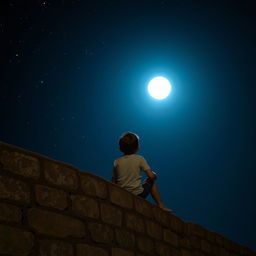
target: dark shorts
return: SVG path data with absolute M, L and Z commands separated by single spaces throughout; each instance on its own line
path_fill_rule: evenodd
M 153 185 L 153 183 L 149 183 L 145 182 L 146 183 L 142 184 L 143 190 L 144 188 L 143 192 L 138 195 L 140 197 L 144 198 L 144 199 L 149 195 Z

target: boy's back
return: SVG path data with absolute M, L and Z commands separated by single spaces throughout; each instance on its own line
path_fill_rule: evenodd
M 146 161 L 142 156 L 134 154 L 129 154 L 131 155 L 125 155 L 119 158 L 114 161 L 114 167 L 113 172 L 115 172 L 117 178 L 116 183 L 122 187 L 136 195 L 140 194 L 143 190 L 142 184 L 141 181 L 141 171 L 144 171 L 150 169 L 150 168 Z

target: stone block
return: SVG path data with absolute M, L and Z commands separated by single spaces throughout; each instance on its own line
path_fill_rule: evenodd
M 117 243 L 120 247 L 131 248 L 129 249 L 134 248 L 135 244 L 135 238 L 134 234 L 126 230 L 120 229 L 115 229 L 115 239 Z
M 224 245 L 224 240 L 225 238 L 219 234 L 215 233 L 214 232 L 215 237 L 215 241 L 217 245 L 222 246 Z
M 161 256 L 171 256 L 171 251 L 169 246 L 162 242 L 156 241 L 155 244 L 155 254 Z
M 0 220 L 4 221 L 13 222 L 20 222 L 22 217 L 21 209 L 16 206 L 11 205 L 6 203 L 0 203 Z
M 58 185 L 56 186 L 61 186 L 74 190 L 78 188 L 78 180 L 77 173 L 75 170 L 70 167 L 65 166 L 64 164 L 52 162 L 47 160 L 45 160 L 44 165 L 44 171 L 45 179 L 51 184 Z
M 229 252 L 224 248 L 220 248 L 219 254 L 220 252 L 219 256 L 229 256 Z M 247 255 L 246 254 L 246 256 L 247 256 Z
M 37 158 L 17 152 L 11 152 L 3 150 L 4 151 L 0 151 L 0 163 L 2 164 L 3 168 L 13 173 L 27 177 L 31 178 L 38 179 L 40 175 L 39 166 L 39 162 Z
M 157 223 L 150 220 L 146 221 L 146 229 L 149 236 L 156 239 L 161 240 L 163 235 L 162 232 L 162 227 L 158 224 Z
M 36 185 L 35 188 L 36 200 L 40 205 L 45 206 L 52 207 L 57 209 L 62 210 L 66 209 L 68 204 L 67 201 L 67 193 L 61 190 L 41 185 Z
M 164 211 L 160 208 L 157 206 L 153 206 L 153 213 L 154 219 L 162 225 L 162 226 L 167 227 L 169 226 L 169 220 L 170 216 L 172 216 L 171 214 Z
M 192 256 L 191 251 L 186 249 L 183 249 L 183 247 L 180 251 L 180 256 Z
M 40 256 L 74 256 L 74 250 L 72 244 L 66 242 L 55 240 L 40 240 L 39 243 L 39 250 Z
M 114 206 L 110 204 L 104 203 L 103 202 L 100 206 L 101 212 L 101 217 L 102 221 L 108 224 L 111 224 L 117 226 L 121 226 L 122 222 L 122 214 L 121 210 Z
M 163 232 L 164 241 L 165 241 L 171 245 L 177 247 L 178 247 L 178 235 L 171 231 L 167 229 L 164 229 Z
M 129 209 L 133 208 L 133 195 L 129 192 L 123 189 L 118 187 L 111 184 L 110 185 L 109 187 L 110 191 L 110 201 L 115 204 L 125 208 L 129 208 Z
M 86 196 L 76 195 L 74 195 L 70 197 L 72 201 L 72 210 L 75 214 L 76 213 L 81 216 L 88 217 L 96 219 L 98 219 L 100 214 L 99 213 L 99 206 L 97 200 L 94 199 Z
M 126 213 L 126 227 L 133 230 L 141 233 L 145 233 L 145 224 L 143 218 L 140 217 L 136 215 L 128 213 Z
M 135 205 L 135 210 L 139 213 L 147 217 L 153 217 L 153 208 L 151 204 L 147 201 L 139 197 L 135 197 L 134 201 Z
M 0 225 L 0 254 L 5 255 L 29 255 L 34 245 L 34 237 L 32 233 L 24 230 L 11 227 L 3 225 Z
M 28 185 L 22 181 L 11 178 L 4 176 L 0 176 L 0 189 L 1 193 L 0 194 L 0 198 L 4 199 L 8 199 L 13 200 L 24 203 L 29 203 L 30 201 L 30 189 Z
M 112 256 L 135 256 L 134 252 L 129 251 L 119 248 L 112 248 Z
M 108 226 L 103 224 L 97 223 L 88 223 L 88 227 L 91 237 L 94 242 L 101 243 L 109 244 L 110 243 L 113 241 L 113 229 Z
M 210 254 L 212 250 L 211 249 L 211 244 L 205 240 L 201 240 L 201 249 L 204 253 L 209 254 Z
M 206 236 L 206 230 L 201 226 L 195 223 L 187 223 L 191 233 L 191 235 L 193 235 L 197 236 L 201 238 L 205 238 Z
M 109 253 L 105 250 L 99 247 L 92 246 L 87 244 L 78 244 L 77 247 L 77 256 L 109 256 Z
M 150 254 L 150 255 L 154 255 L 154 244 L 153 240 L 145 236 L 137 236 L 136 239 L 137 246 L 139 250 L 143 253 Z
M 190 239 L 191 248 L 196 249 L 200 249 L 201 251 L 201 239 L 195 236 L 191 236 Z
M 28 210 L 28 217 L 27 215 L 29 225 L 35 229 L 36 231 L 40 233 L 62 238 L 69 237 L 81 238 L 85 236 L 85 228 L 84 224 L 80 220 L 60 214 L 55 213 L 48 211 L 35 208 L 32 208 Z
M 181 237 L 179 237 L 179 239 L 178 243 L 181 248 L 183 248 L 190 249 L 191 247 L 190 241 L 189 237 L 183 236 Z
M 215 238 L 215 234 L 213 232 L 206 230 L 206 239 L 210 242 L 214 244 L 215 242 L 216 244 Z
M 78 174 L 80 175 L 81 187 L 82 190 L 85 194 L 94 196 L 105 199 L 107 198 L 107 187 L 106 182 L 98 178 L 92 176 L 88 174 Z
M 169 226 L 171 230 L 177 233 L 182 235 L 186 233 L 185 230 L 186 225 L 181 219 L 174 215 L 170 214 L 169 215 Z

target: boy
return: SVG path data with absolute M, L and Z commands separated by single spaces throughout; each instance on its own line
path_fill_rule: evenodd
M 114 161 L 114 165 L 112 175 L 112 182 L 120 186 L 138 196 L 145 198 L 147 197 L 149 193 L 150 193 L 158 206 L 165 211 L 171 212 L 163 203 L 160 197 L 160 194 L 155 181 L 157 177 L 156 173 L 151 170 L 148 164 L 145 159 L 141 156 L 136 154 L 139 150 L 139 138 L 135 133 L 127 132 L 121 137 L 119 141 L 119 145 L 120 151 L 124 153 L 124 155 Z M 141 181 L 141 171 L 144 171 L 148 177 L 142 185 Z

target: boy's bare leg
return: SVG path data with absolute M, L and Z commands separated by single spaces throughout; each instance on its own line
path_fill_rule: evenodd
M 151 195 L 155 201 L 158 206 L 162 209 L 166 211 L 170 212 L 173 210 L 168 209 L 164 204 L 161 199 L 159 191 L 157 186 L 154 182 L 151 189 Z

